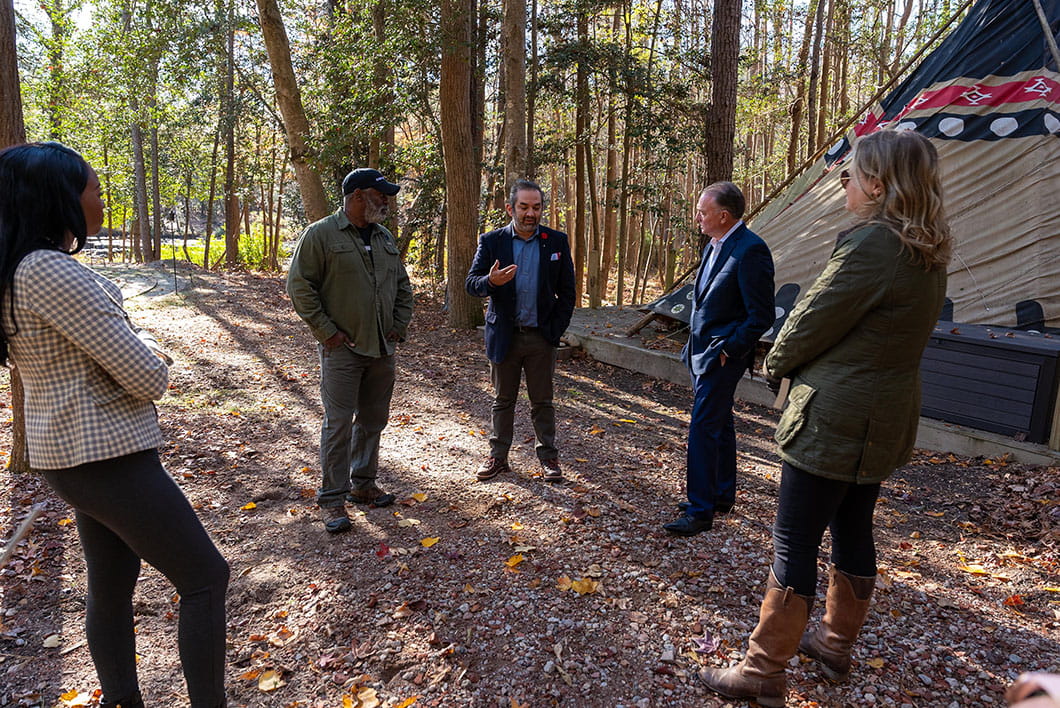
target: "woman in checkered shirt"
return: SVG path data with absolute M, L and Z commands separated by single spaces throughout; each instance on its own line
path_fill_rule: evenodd
M 132 597 L 143 559 L 171 580 L 180 595 L 179 649 L 192 707 L 224 707 L 225 601 L 229 569 L 179 488 L 161 465 L 157 449 L 161 442 L 154 403 L 167 390 L 169 359 L 152 336 L 132 325 L 123 309 L 120 289 L 71 257 L 103 226 L 103 205 L 98 177 L 77 152 L 57 143 L 33 143 L 0 150 L 0 359 L 16 365 L 24 383 L 26 436 L 30 466 L 41 473 L 55 492 L 74 508 L 87 567 L 86 638 L 103 689 L 103 706 L 143 707 L 137 679 Z

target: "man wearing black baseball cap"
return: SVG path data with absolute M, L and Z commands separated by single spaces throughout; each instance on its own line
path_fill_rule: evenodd
M 321 371 L 321 396 L 324 410 L 320 454 L 322 481 L 317 497 L 326 530 L 332 534 L 350 530 L 351 526 L 344 501 L 383 507 L 394 503 L 395 495 L 385 493 L 376 485 L 381 430 L 386 426 L 395 378 L 395 346 L 404 339 L 412 313 L 413 296 L 409 280 L 393 235 L 381 225 L 390 210 L 387 197 L 396 195 L 401 187 L 386 180 L 377 169 L 363 168 L 352 170 L 342 182 L 343 207 L 333 214 L 307 227 L 297 243 L 287 278 L 287 290 L 296 311 L 309 326 L 318 343 Z

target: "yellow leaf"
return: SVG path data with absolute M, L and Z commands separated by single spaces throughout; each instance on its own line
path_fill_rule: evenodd
M 400 703 L 395 706 L 395 708 L 407 708 L 411 706 L 417 702 L 419 698 L 419 695 L 407 698 Z
M 939 518 L 945 516 L 945 512 L 925 512 L 925 514 L 932 517 Z
M 520 530 L 524 528 L 524 527 L 520 522 L 516 521 L 511 526 L 512 530 Z
M 355 708 L 352 697 L 348 695 L 343 695 L 343 708 Z
M 575 462 L 579 463 L 584 464 L 589 462 L 589 460 L 584 458 L 575 458 Z
M 617 422 L 624 423 L 634 423 L 637 421 L 630 419 L 619 419 L 619 421 Z
M 1043 589 L 1048 592 L 1060 593 L 1060 587 L 1050 586 L 1045 586 Z
M 474 594 L 476 591 L 474 587 L 468 583 L 464 585 L 463 591 L 467 594 Z
M 239 508 L 242 510 L 251 510 L 255 509 L 257 505 L 253 502 L 250 502 L 245 505 Z
M 920 539 L 922 536 L 921 532 L 917 531 L 912 531 L 914 532 L 911 532 L 909 537 L 915 539 Z
M 239 677 L 242 680 L 252 680 L 256 679 L 260 676 L 261 672 L 259 669 L 251 669 L 246 672 Z
M 420 542 L 423 547 L 429 548 L 431 547 L 440 541 L 440 537 L 429 537 L 421 540 Z
M 589 432 L 590 435 L 597 435 L 601 434 L 605 432 L 605 430 L 600 428 L 596 426 L 593 426 Z
M 422 502 L 427 501 L 428 495 L 424 493 L 415 493 L 410 496 L 418 502 Z
M 572 589 L 581 595 L 584 595 L 594 593 L 598 588 L 599 583 L 589 578 L 583 578 L 572 582 L 571 587 Z
M 77 697 L 78 693 L 77 689 L 72 689 L 71 691 L 64 693 L 60 695 L 60 699 L 64 701 L 68 702 L 72 700 Z
M 572 585 L 571 579 L 568 576 L 564 575 L 558 578 L 556 582 L 556 586 L 558 590 L 565 591 L 571 589 Z
M 64 527 L 70 525 L 74 523 L 73 519 L 69 518 L 63 518 L 57 522 L 59 526 Z
M 279 673 L 274 670 L 267 670 L 258 678 L 258 689 L 264 692 L 269 692 L 280 688 L 286 684 Z
M 601 510 L 597 507 L 587 507 L 585 510 L 588 515 L 595 518 L 601 516 Z
M 867 662 L 872 668 L 877 669 L 881 669 L 885 664 L 885 660 L 880 657 L 876 657 L 871 659 Z
M 989 571 L 988 571 L 980 565 L 976 564 L 970 564 L 968 565 L 962 566 L 958 569 L 974 575 L 990 575 Z
M 516 554 L 508 559 L 504 564 L 510 568 L 514 568 L 525 560 L 525 557 L 521 554 Z

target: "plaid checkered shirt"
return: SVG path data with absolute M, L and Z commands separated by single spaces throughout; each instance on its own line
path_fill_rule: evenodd
M 17 269 L 2 308 L 3 326 L 9 338 L 9 357 L 21 374 L 25 389 L 26 434 L 30 467 L 37 469 L 61 469 L 158 447 L 162 441 L 153 400 L 160 398 L 168 388 L 168 367 L 157 352 L 159 346 L 149 334 L 133 326 L 123 308 L 120 288 L 71 257 L 55 250 L 36 250 L 25 257 Z

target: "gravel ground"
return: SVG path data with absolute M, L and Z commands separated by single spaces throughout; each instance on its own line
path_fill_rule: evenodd
M 512 475 L 477 484 L 472 473 L 487 451 L 490 393 L 480 333 L 449 330 L 430 287 L 419 293 L 410 339 L 402 348 L 390 426 L 384 434 L 380 483 L 400 499 L 390 509 L 352 507 L 354 532 L 335 537 L 324 534 L 315 505 L 319 411 L 315 352 L 306 329 L 292 313 L 279 277 L 183 271 L 187 290 L 144 289 L 127 304 L 137 322 L 155 332 L 175 356 L 170 392 L 159 406 L 165 436 L 164 459 L 233 567 L 229 601 L 229 686 L 233 706 L 569 706 L 737 706 L 705 692 L 694 676 L 700 665 L 721 666 L 741 656 L 765 587 L 779 466 L 771 439 L 775 412 L 741 403 L 737 408 L 740 484 L 736 510 L 699 537 L 678 540 L 660 531 L 682 497 L 689 390 L 576 356 L 561 363 L 556 377 L 561 448 L 568 484 L 552 486 L 540 480 L 525 405 L 518 412 Z M 789 671 L 789 706 L 1001 706 L 1003 690 L 1022 670 L 1060 670 L 1060 470 L 935 453 L 920 453 L 885 486 L 877 513 L 880 571 L 873 606 L 856 651 L 853 679 L 840 687 L 825 682 L 813 663 L 796 656 Z M 0 576 L 0 706 L 96 705 L 99 693 L 83 637 L 84 570 L 71 513 L 33 475 L 0 476 L 0 506 L 10 528 L 37 502 L 46 510 Z M 175 645 L 176 597 L 158 572 L 145 567 L 136 596 L 141 681 L 149 706 L 187 706 Z M 8 450 L 10 423 L 0 431 Z

